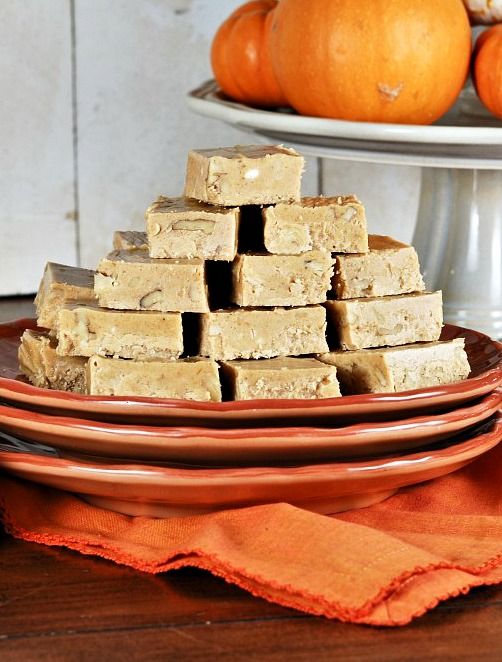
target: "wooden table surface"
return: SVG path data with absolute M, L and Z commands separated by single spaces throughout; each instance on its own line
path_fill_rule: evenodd
M 502 588 L 492 587 L 473 590 L 469 595 L 445 602 L 408 626 L 395 629 L 350 625 L 306 615 L 265 602 L 202 571 L 189 569 L 153 576 L 61 548 L 51 548 L 18 541 L 0 532 L 0 662 L 58 661 L 167 660 L 341 660 L 345 661 L 374 660 L 380 662 L 415 660 L 497 660 L 502 658 Z M 0 299 L 0 321 L 32 315 L 31 299 Z

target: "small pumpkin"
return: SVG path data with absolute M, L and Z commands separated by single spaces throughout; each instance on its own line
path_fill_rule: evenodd
M 277 106 L 286 105 L 286 100 L 281 90 L 271 65 L 269 50 L 269 38 L 273 13 L 277 5 L 277 0 L 253 0 L 246 3 L 233 12 L 219 28 L 213 40 L 211 48 L 211 64 L 216 79 L 223 92 L 231 98 L 253 105 L 264 106 Z
M 469 21 L 462 0 L 357 0 L 281 0 L 274 11 L 271 35 L 271 56 L 279 83 L 289 103 L 301 114 L 357 121 L 387 122 L 421 124 L 432 123 L 446 112 L 455 101 L 464 84 L 468 72 L 471 50 L 471 37 Z
M 502 120 L 502 24 L 495 25 L 484 32 L 478 37 L 473 56 L 473 80 L 476 91 L 480 99 L 487 109 Z
M 502 0 L 463 0 L 472 23 L 475 24 L 492 24 L 502 21 Z

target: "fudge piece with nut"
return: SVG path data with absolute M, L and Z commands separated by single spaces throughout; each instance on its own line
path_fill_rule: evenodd
M 188 155 L 184 196 L 215 205 L 234 206 L 253 204 L 272 204 L 277 202 L 298 200 L 300 196 L 301 177 L 304 166 L 304 158 L 296 151 L 280 145 L 251 145 L 195 150 L 190 151 Z
M 18 352 L 19 368 L 32 384 L 38 387 L 81 393 L 86 393 L 86 369 L 87 359 L 80 357 L 59 356 L 56 350 L 56 342 L 54 338 L 49 336 L 47 332 L 40 332 L 32 330 L 26 330 L 22 336 Z
M 263 254 L 259 255 L 247 254 L 238 255 L 232 265 L 233 303 L 244 307 L 302 306 L 324 302 L 330 289 L 334 262 L 329 253 L 318 251 L 312 251 L 299 255 L 275 255 Z
M 390 392 L 397 392 L 456 382 L 466 378 L 469 374 L 470 368 L 463 339 L 459 338 L 450 341 L 409 344 L 397 347 L 387 347 L 380 349 L 367 349 L 352 351 L 336 351 L 319 356 L 320 360 L 336 367 L 339 381 L 344 394 L 356 394 Z
M 156 259 L 150 257 L 147 250 L 131 250 L 113 251 L 100 261 L 96 274 L 94 286 L 99 306 L 107 308 L 138 310 L 154 310 L 164 312 L 205 312 L 209 310 L 204 264 L 201 259 Z
M 37 313 L 37 325 L 49 329 L 55 328 L 58 312 L 65 302 L 72 299 L 78 299 L 82 301 L 95 301 L 94 284 L 94 272 L 86 269 L 48 262 L 45 269 L 37 294 L 34 301 Z
M 76 302 L 67 304 L 59 311 L 57 324 L 58 354 L 72 356 L 91 356 L 95 354 L 134 359 L 154 357 L 168 359 L 175 359 L 180 357 L 183 351 L 183 338 L 181 312 L 171 312 L 114 310 L 99 307 L 95 305 L 84 305 Z
M 200 343 L 200 354 L 218 360 L 269 358 L 277 356 L 294 356 L 327 352 L 326 331 L 326 311 L 321 305 L 297 308 L 247 309 L 218 310 L 201 315 Z
M 87 380 L 88 392 L 93 395 L 138 396 L 221 402 L 221 390 L 217 362 L 208 359 L 156 360 L 134 361 L 117 358 L 107 358 L 94 355 L 88 361 Z
M 369 252 L 365 254 L 355 254 L 337 255 L 336 260 L 333 287 L 335 297 L 341 299 L 350 299 L 362 297 L 373 297 L 395 295 L 425 290 L 425 286 L 421 275 L 418 257 L 415 249 L 411 246 L 387 236 L 369 235 Z
M 184 197 L 170 198 L 161 196 L 147 210 L 145 216 L 150 256 L 156 258 L 199 258 L 207 260 L 218 260 L 231 261 L 236 256 L 239 219 L 239 209 L 211 205 Z
M 280 254 L 298 254 L 313 250 L 341 253 L 364 253 L 368 251 L 367 225 L 364 206 L 354 195 L 330 197 L 304 197 L 300 201 L 287 204 L 283 203 L 263 208 L 264 247 L 271 253 Z
M 328 313 L 328 324 L 334 331 L 339 348 L 346 350 L 354 350 L 375 347 L 403 345 L 408 343 L 434 341 L 439 339 L 443 320 L 441 290 L 433 293 L 428 292 L 391 296 L 328 301 L 325 305 Z
M 124 250 L 147 249 L 148 247 L 146 232 L 136 231 L 124 231 L 118 230 L 114 232 L 113 239 L 113 248 L 116 250 Z
M 234 400 L 265 399 L 272 398 L 293 399 L 291 398 L 308 399 L 339 397 L 340 393 L 335 367 L 321 362 L 312 358 L 274 358 L 259 360 L 241 360 L 222 362 L 223 373 L 229 383 Z

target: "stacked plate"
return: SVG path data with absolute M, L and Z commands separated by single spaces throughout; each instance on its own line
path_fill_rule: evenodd
M 94 504 L 130 514 L 165 516 L 206 512 L 221 509 L 277 502 L 291 503 L 317 512 L 328 513 L 373 504 L 401 488 L 454 471 L 496 445 L 502 438 L 502 345 L 477 332 L 446 324 L 441 339 L 464 338 L 472 372 L 467 380 L 453 384 L 393 394 L 376 394 L 317 400 L 262 400 L 216 403 L 140 398 L 86 396 L 31 387 L 19 374 L 17 360 L 19 338 L 25 328 L 36 328 L 31 319 L 0 325 L 0 468 L 26 479 L 77 493 Z

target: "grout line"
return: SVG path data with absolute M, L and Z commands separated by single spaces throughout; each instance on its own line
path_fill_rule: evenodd
M 78 156 L 78 118 L 77 95 L 77 66 L 76 43 L 76 29 L 75 6 L 75 0 L 69 0 L 70 8 L 71 42 L 71 64 L 72 86 L 72 123 L 73 145 L 73 189 L 74 205 L 76 228 L 75 243 L 77 258 L 77 265 L 81 264 L 80 216 L 79 197 L 79 179 Z
M 323 195 L 323 160 L 320 156 L 317 159 L 317 195 Z

